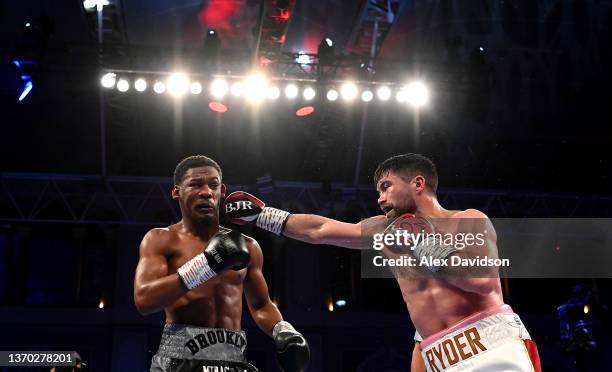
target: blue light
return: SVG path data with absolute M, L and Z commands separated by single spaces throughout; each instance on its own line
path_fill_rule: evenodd
M 345 301 L 347 300 L 340 299 L 336 301 L 336 305 L 337 307 L 341 307 L 345 306 L 347 302 Z
M 13 63 L 18 69 L 21 68 L 20 62 L 17 60 L 13 60 Z
M 29 75 L 24 75 L 26 74 L 22 75 L 21 76 L 21 80 L 22 80 L 26 81 L 31 80 L 31 76 Z
M 23 101 L 27 96 L 33 88 L 33 83 L 30 81 L 28 81 L 24 86 L 24 87 L 18 99 L 19 102 Z

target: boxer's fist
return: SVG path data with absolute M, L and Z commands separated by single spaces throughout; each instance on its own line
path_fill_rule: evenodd
M 227 233 L 218 233 L 212 238 L 204 251 L 205 256 L 211 269 L 218 274 L 229 269 L 236 270 L 240 270 L 246 267 L 249 263 L 250 259 L 250 255 L 244 238 L 240 232 L 235 230 L 231 230 Z
M 246 267 L 250 261 L 250 255 L 244 238 L 239 231 L 231 230 L 226 233 L 218 233 L 211 239 L 203 252 L 197 255 L 177 269 L 177 274 L 186 288 L 191 290 L 224 271 L 231 269 L 234 270 L 240 270 Z
M 303 335 L 298 332 L 287 322 L 281 320 L 275 327 L 273 334 L 277 352 L 277 359 L 281 369 L 285 372 L 301 372 L 305 370 L 308 364 L 310 357 L 310 352 L 308 344 Z
M 265 207 L 265 203 L 251 194 L 241 191 L 237 191 L 228 195 L 224 201 L 224 205 L 226 217 L 229 221 L 235 224 L 242 225 L 254 222 L 259 227 L 263 229 L 274 233 L 280 235 L 290 214 L 288 212 L 274 208 Z
M 224 202 L 225 213 L 228 220 L 233 223 L 239 225 L 247 224 L 255 221 L 265 206 L 265 203 L 256 197 L 246 192 L 240 191 L 236 191 L 227 196 Z

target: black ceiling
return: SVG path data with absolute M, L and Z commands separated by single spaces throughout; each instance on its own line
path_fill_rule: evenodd
M 402 80 L 419 74 L 429 82 L 434 98 L 429 108 L 419 114 L 390 105 L 344 105 L 319 102 L 313 115 L 297 119 L 293 105 L 279 102 L 256 111 L 236 104 L 224 116 L 209 111 L 206 100 L 192 97 L 177 103 L 166 96 L 104 93 L 108 174 L 169 176 L 176 162 L 186 155 L 205 152 L 221 162 L 229 183 L 249 183 L 266 172 L 280 180 L 353 182 L 360 149 L 360 130 L 363 119 L 365 131 L 359 181 L 367 183 L 376 164 L 392 154 L 413 151 L 426 153 L 439 163 L 442 185 L 466 188 L 524 189 L 607 193 L 611 185 L 609 96 L 612 5 L 607 1 L 467 1 L 459 3 L 444 1 L 405 1 L 396 9 L 394 22 L 381 46 L 375 67 L 393 60 L 394 68 L 386 71 L 381 67 L 376 78 Z M 71 173 L 100 173 L 100 67 L 151 68 L 173 70 L 187 50 L 201 50 L 206 29 L 217 28 L 225 49 L 249 57 L 257 43 L 254 37 L 261 5 L 260 1 L 164 1 L 124 0 L 116 2 L 118 37 L 103 49 L 102 67 L 94 29 L 79 0 L 33 1 L 3 1 L 0 6 L 2 77 L 1 99 L 0 171 Z M 359 22 L 363 1 L 296 1 L 282 48 L 284 52 L 314 52 L 323 36 L 331 36 L 337 43 L 339 52 L 350 54 L 349 39 Z M 38 61 L 31 96 L 18 104 L 11 61 L 27 54 Z M 35 37 L 23 26 L 29 21 L 39 30 Z M 482 56 L 473 54 L 479 46 L 486 50 Z

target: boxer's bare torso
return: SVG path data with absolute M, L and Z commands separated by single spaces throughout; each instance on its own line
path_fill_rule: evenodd
M 489 293 L 483 294 L 466 291 L 458 287 L 444 278 L 435 278 L 425 273 L 404 273 L 404 275 L 395 275 L 404 300 L 414 325 L 423 337 L 427 337 L 452 325 L 472 314 L 503 303 L 503 298 L 499 279 L 494 278 L 482 279 L 492 281 L 491 286 L 493 290 Z M 439 213 L 423 217 L 445 221 L 451 224 L 462 218 L 474 218 L 475 214 L 468 211 L 452 211 L 444 210 Z M 390 223 L 385 216 L 376 216 L 371 219 L 386 224 Z M 445 226 L 445 232 L 451 232 L 456 231 L 457 226 Z M 403 270 L 424 270 L 416 268 L 408 268 Z
M 229 270 L 211 279 L 202 285 L 187 292 L 173 303 L 165 308 L 166 322 L 192 325 L 206 327 L 214 327 L 238 330 L 241 324 L 243 284 L 246 276 L 247 268 L 237 271 Z M 154 229 L 149 232 L 149 237 L 142 243 L 146 245 L 143 250 L 150 250 L 146 258 L 147 262 L 139 267 L 139 270 L 160 271 L 165 275 L 170 275 L 176 273 L 178 268 L 192 258 L 203 251 L 208 242 L 184 230 L 180 222 L 167 228 Z M 251 256 L 261 255 L 261 251 L 253 246 L 252 239 L 247 237 L 246 240 Z M 146 277 L 145 273 L 136 277 Z

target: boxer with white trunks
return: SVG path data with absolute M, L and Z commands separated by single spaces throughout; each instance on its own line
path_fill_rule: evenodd
M 454 211 L 443 208 L 437 199 L 438 175 L 434 162 L 421 154 L 404 154 L 387 159 L 379 165 L 375 172 L 374 179 L 379 196 L 378 203 L 384 215 L 372 217 L 356 224 L 346 223 L 313 214 L 295 214 L 269 207 L 252 195 L 242 192 L 234 193 L 228 196 L 225 203 L 226 216 L 236 224 L 254 223 L 259 227 L 277 234 L 309 243 L 331 245 L 355 249 L 373 249 L 371 244 L 364 244 L 364 237 L 379 232 L 400 234 L 411 229 L 429 228 L 431 233 L 439 231 L 454 233 L 476 230 L 483 234 L 481 242 L 472 250 L 462 250 L 447 244 L 419 244 L 413 239 L 414 246 L 404 254 L 420 263 L 418 267 L 410 267 L 394 272 L 409 313 L 418 332 L 426 338 L 421 346 L 425 364 L 429 370 L 446 370 L 450 367 L 463 370 L 512 371 L 540 371 L 539 362 L 533 340 L 521 348 L 528 334 L 516 316 L 516 324 L 521 324 L 520 332 L 512 335 L 510 326 L 501 326 L 502 321 L 494 328 L 504 335 L 500 340 L 474 333 L 482 325 L 495 319 L 508 317 L 508 308 L 504 304 L 499 277 L 488 269 L 443 266 L 445 262 L 472 258 L 475 252 L 496 256 L 496 232 L 487 216 L 480 211 L 473 209 Z M 514 360 L 521 361 L 506 370 L 509 365 L 502 353 L 511 349 Z M 398 255 L 394 247 L 385 246 L 381 252 L 388 257 Z M 449 339 L 454 342 L 456 354 L 438 354 L 450 347 Z M 487 368 L 481 369 L 476 363 L 481 360 L 486 361 Z M 462 329 L 464 336 L 456 336 Z M 431 354 L 435 358 L 428 364 Z
M 305 369 L 309 360 L 309 348 L 305 338 L 283 319 L 276 305 L 270 300 L 267 284 L 262 273 L 263 255 L 258 243 L 253 239 L 219 225 L 219 204 L 225 193 L 225 186 L 221 180 L 221 169 L 214 160 L 202 155 L 187 157 L 176 166 L 172 198 L 178 202 L 182 217 L 181 221 L 166 228 L 151 229 L 144 237 L 140 247 L 140 257 L 134 279 L 134 301 L 139 312 L 144 315 L 165 310 L 166 322 L 159 348 L 151 363 L 151 371 L 158 372 L 167 371 L 248 372 L 256 370 L 246 362 L 246 335 L 241 331 L 242 297 L 244 293 L 252 317 L 257 325 L 274 339 L 279 364 L 284 371 L 301 372 Z

